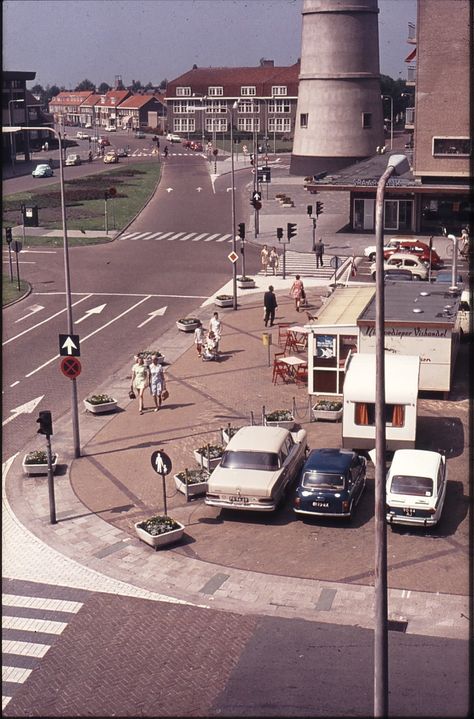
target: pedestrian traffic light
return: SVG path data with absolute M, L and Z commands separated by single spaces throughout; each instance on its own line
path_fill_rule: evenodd
M 294 223 L 287 223 L 287 236 L 288 242 L 293 237 L 296 235 L 296 224 Z
M 6 240 L 7 244 L 10 244 L 12 241 L 12 229 L 11 227 L 7 227 L 5 228 Z
M 245 223 L 239 223 L 238 227 L 239 229 L 238 230 L 239 238 L 242 240 L 246 239 L 245 238 Z
M 52 416 L 50 411 L 40 411 L 38 419 L 36 421 L 40 426 L 37 432 L 38 433 L 50 436 L 53 434 L 52 421 Z
M 312 205 L 307 205 L 307 213 L 310 217 L 312 215 L 313 209 Z
M 318 216 L 323 213 L 323 209 L 324 205 L 321 201 L 317 201 L 316 204 L 316 216 Z
M 277 227 L 276 230 L 277 237 L 280 241 L 283 237 L 283 228 L 279 227 Z

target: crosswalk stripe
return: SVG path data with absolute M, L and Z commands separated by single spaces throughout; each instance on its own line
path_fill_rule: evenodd
M 193 232 L 192 233 L 188 233 L 188 234 L 181 238 L 180 237 L 180 241 L 185 241 L 189 239 L 194 235 L 197 233 Z
M 144 232 L 140 233 L 132 239 L 135 240 L 140 240 L 145 238 L 149 233 L 150 232 Z
M 120 238 L 121 239 L 131 239 L 140 234 L 141 233 L 135 232 L 131 233 L 127 233 Z
M 166 238 L 169 240 L 167 241 L 172 241 L 178 239 L 181 235 L 185 234 L 182 232 L 181 232 L 173 234 L 171 237 Z
M 191 240 L 194 242 L 198 241 L 206 236 L 209 233 L 203 233 L 194 238 Z
M 146 239 L 148 239 L 153 240 L 158 239 L 162 232 L 156 232 L 154 233 L 150 233 L 150 237 Z
M 33 669 L 28 669 L 15 667 L 3 666 L 2 669 L 2 682 L 23 683 L 31 673 Z
M 61 634 L 67 625 L 68 623 L 49 620 L 35 619 L 20 617 L 4 616 L 2 620 L 2 627 L 5 629 L 13 629 L 25 631 L 39 632 L 56 635 Z
M 38 657 L 41 658 L 46 654 L 50 647 L 50 645 L 38 643 L 38 644 L 28 642 L 9 640 L 2 640 L 2 654 L 8 654 L 6 653 L 22 656 Z
M 84 605 L 80 602 L 40 597 L 31 597 L 22 595 L 4 594 L 2 596 L 2 605 L 7 606 L 25 607 L 32 608 L 75 613 Z
M 211 241 L 217 237 L 219 237 L 219 233 L 211 235 L 206 239 L 205 238 L 204 242 L 208 242 Z
M 216 242 L 224 242 L 233 236 L 230 234 L 224 234 L 226 235 L 222 235 L 221 238 L 216 240 Z
M 168 233 L 163 233 L 161 237 L 158 239 L 162 240 L 168 238 L 168 236 L 172 235 L 174 233 L 172 232 L 166 232 Z

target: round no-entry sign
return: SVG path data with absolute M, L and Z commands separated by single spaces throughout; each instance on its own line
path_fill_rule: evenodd
M 77 377 L 81 372 L 81 365 L 80 360 L 76 357 L 64 357 L 61 361 L 61 365 L 60 365 L 62 373 L 68 378 L 73 379 Z

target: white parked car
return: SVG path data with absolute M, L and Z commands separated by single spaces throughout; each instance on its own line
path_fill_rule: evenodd
M 66 166 L 71 166 L 80 165 L 81 163 L 81 159 L 79 154 L 71 154 L 67 155 L 65 163 Z
M 424 263 L 416 256 L 412 254 L 400 252 L 392 254 L 389 259 L 384 261 L 384 270 L 395 268 L 406 270 L 409 270 L 413 275 L 413 280 L 428 280 L 428 269 Z M 373 279 L 376 280 L 376 264 L 374 261 L 370 268 L 370 272 Z
M 175 134 L 169 133 L 166 135 L 166 139 L 168 142 L 175 143 L 181 143 L 182 139 L 184 139 L 180 136 Z
M 104 129 L 108 132 L 115 132 L 117 131 L 115 126 L 108 126 Z
M 287 487 L 299 473 L 305 459 L 307 450 L 306 431 L 302 429 L 294 433 L 284 428 L 263 426 L 248 426 L 240 428 L 229 442 L 220 463 L 214 470 L 209 478 L 205 504 L 218 507 L 258 511 L 274 511 L 283 497 Z
M 78 131 L 76 134 L 76 138 L 79 139 L 86 139 L 86 141 L 89 137 L 89 134 L 86 132 L 82 131 Z
M 440 518 L 446 495 L 447 475 L 446 460 L 444 456 L 435 451 L 402 449 L 395 451 L 391 465 L 387 475 L 386 488 L 386 519 L 389 524 L 416 525 L 425 527 L 436 525 Z
M 375 261 L 376 253 L 376 245 L 372 245 L 364 248 L 364 256 L 371 260 L 372 262 Z M 397 250 L 400 244 L 400 239 L 396 238 L 391 238 L 388 243 L 383 247 L 384 251 L 393 249 Z

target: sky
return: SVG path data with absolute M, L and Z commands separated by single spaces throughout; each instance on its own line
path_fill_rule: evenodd
M 36 80 L 27 86 L 52 84 L 72 89 L 87 77 L 96 85 L 105 82 L 113 87 L 115 76 L 120 75 L 125 86 L 134 80 L 159 85 L 163 79 L 172 80 L 192 68 L 193 64 L 203 67 L 257 66 L 261 58 L 273 59 L 276 66 L 292 65 L 301 55 L 301 11 L 304 0 L 6 0 L 3 4 L 3 68 L 7 70 L 36 71 Z M 405 80 L 407 66 L 403 60 L 411 49 L 407 42 L 409 20 L 416 23 L 416 0 L 379 0 L 380 73 Z

